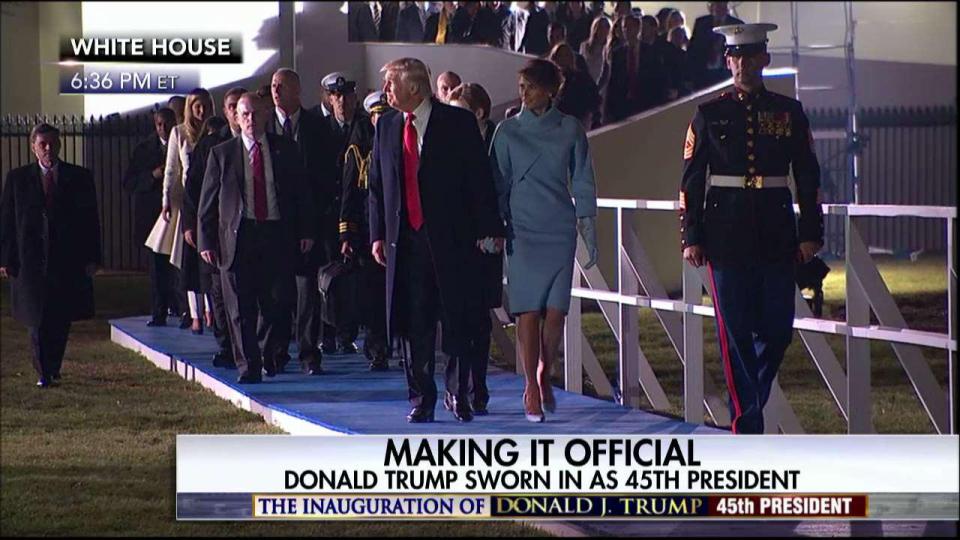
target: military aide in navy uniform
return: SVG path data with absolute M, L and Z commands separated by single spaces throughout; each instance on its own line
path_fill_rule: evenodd
M 737 24 L 714 29 L 726 37 L 726 61 L 734 76 L 734 90 L 700 105 L 687 131 L 680 199 L 683 258 L 696 267 L 707 264 L 717 316 L 718 334 L 730 400 L 733 433 L 763 433 L 763 411 L 775 377 L 793 333 L 796 263 L 809 261 L 822 246 L 823 222 L 818 197 L 821 170 L 813 150 L 809 124 L 799 101 L 765 90 L 761 73 L 771 60 L 766 50 L 767 32 L 777 28 L 771 24 Z M 801 217 L 796 221 L 787 178 L 792 164 Z
M 352 259 L 357 266 L 360 283 L 357 300 L 366 334 L 364 341 L 364 354 L 370 362 L 370 371 L 388 371 L 388 351 L 386 331 L 386 275 L 385 268 L 373 260 L 369 243 L 368 171 L 371 159 L 375 133 L 374 126 L 381 115 L 392 110 L 382 90 L 370 94 L 363 100 L 363 107 L 370 116 L 355 115 L 353 129 L 349 131 L 342 169 L 342 191 L 339 230 L 341 245 L 341 254 Z

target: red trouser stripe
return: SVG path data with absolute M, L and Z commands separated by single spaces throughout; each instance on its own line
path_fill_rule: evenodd
M 735 417 L 732 421 L 731 429 L 735 435 L 737 432 L 736 426 L 737 420 L 742 416 L 742 409 L 735 385 L 732 365 L 729 353 L 727 329 L 721 313 L 718 293 L 712 267 L 708 262 L 708 272 L 710 276 L 713 293 L 713 299 L 720 343 L 725 376 L 729 393 L 733 401 L 735 410 Z

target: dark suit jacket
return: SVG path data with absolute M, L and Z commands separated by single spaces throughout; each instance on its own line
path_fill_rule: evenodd
M 628 46 L 624 45 L 612 51 L 610 62 L 610 77 L 604 91 L 603 108 L 603 120 L 605 124 L 619 121 L 637 112 L 639 108 L 637 99 L 629 97 L 630 85 L 627 72 L 627 63 L 629 50 Z M 637 63 L 639 68 L 639 51 Z
M 583 122 L 589 113 L 596 115 L 599 111 L 601 100 L 600 94 L 596 84 L 587 71 L 577 71 L 563 70 L 564 81 L 556 98 L 556 106 L 562 112 L 575 117 Z M 584 124 L 584 130 L 589 130 L 591 126 Z
M 510 38 L 509 29 L 510 27 L 511 13 L 507 5 L 501 4 L 499 8 L 495 10 L 485 7 L 481 9 L 490 9 L 499 30 L 499 34 L 495 46 L 508 49 L 512 48 L 512 44 L 509 40 Z
M 381 19 L 379 31 L 374 24 L 373 17 L 368 2 L 348 2 L 348 41 L 354 42 L 373 41 L 391 42 L 396 40 L 399 8 L 399 3 L 394 1 L 383 1 L 381 5 Z
M 439 290 L 442 298 L 443 350 L 449 354 L 461 354 L 471 334 L 471 317 L 482 305 L 478 265 L 481 253 L 475 244 L 478 238 L 504 236 L 504 228 L 499 213 L 486 147 L 477 128 L 475 115 L 466 110 L 442 104 L 434 100 L 421 151 L 418 177 L 425 226 L 433 255 Z M 368 175 L 369 189 L 370 242 L 382 240 L 387 261 L 387 305 L 388 333 L 403 333 L 404 316 L 396 313 L 396 281 L 398 246 L 404 189 L 402 144 L 404 117 L 398 110 L 382 115 L 377 125 L 372 158 Z
M 563 24 L 566 30 L 566 41 L 572 47 L 575 52 L 579 52 L 581 43 L 589 37 L 590 31 L 594 18 L 592 14 L 589 10 L 585 10 L 582 16 L 577 19 L 572 19 L 569 15 L 567 10 L 559 10 L 557 16 L 557 21 Z
M 208 157 L 200 199 L 198 246 L 198 251 L 214 250 L 218 255 L 219 267 L 224 271 L 233 269 L 245 202 L 244 153 L 242 137 L 236 137 L 213 147 Z M 308 185 L 305 181 L 300 156 L 295 144 L 283 137 L 267 133 L 284 239 L 288 246 L 288 259 L 276 261 L 279 271 L 292 270 L 299 257 L 299 239 L 316 239 L 314 198 Z
M 410 4 L 399 12 L 398 17 L 396 41 L 401 42 L 419 43 L 423 41 L 424 31 L 423 21 L 421 21 L 419 8 L 416 5 Z
M 11 277 L 11 305 L 14 318 L 27 326 L 40 326 L 45 311 L 53 304 L 72 320 L 91 318 L 94 312 L 93 282 L 84 270 L 88 264 L 101 264 L 100 231 L 96 192 L 92 174 L 88 169 L 61 161 L 58 167 L 57 187 L 52 210 L 47 213 L 39 163 L 35 163 L 11 170 L 7 176 L 0 205 L 0 266 L 6 267 Z
M 493 46 L 498 46 L 502 39 L 502 35 L 498 20 L 493 11 L 487 8 L 480 8 L 472 19 L 464 6 L 456 10 L 453 21 L 453 38 L 450 42 L 472 44 L 485 44 Z
M 743 21 L 729 14 L 721 24 L 715 24 L 712 15 L 707 14 L 696 19 L 687 49 L 690 68 L 694 73 L 694 79 L 701 77 L 705 68 L 715 41 L 724 42 L 723 36 L 712 31 L 715 26 L 738 24 L 743 24 Z
M 667 63 L 667 57 L 668 51 L 661 45 L 640 43 L 640 49 L 639 76 L 640 80 L 639 99 L 639 108 L 643 110 L 664 104 L 667 100 L 670 83 L 670 72 Z
M 312 216 L 317 233 L 311 237 L 317 239 L 317 246 L 306 256 L 301 258 L 296 272 L 300 275 L 314 273 L 318 267 L 337 255 L 340 249 L 335 244 L 336 229 L 340 206 L 340 192 L 336 166 L 337 150 L 330 127 L 330 117 L 324 118 L 321 113 L 301 108 L 296 145 L 306 181 L 314 198 L 313 203 L 316 213 Z M 272 113 L 266 129 L 267 133 L 276 133 L 276 115 Z
M 136 146 L 134 150 L 123 178 L 123 188 L 134 196 L 134 237 L 140 246 L 144 243 L 161 211 L 162 197 L 163 175 L 158 179 L 154 178 L 152 172 L 156 167 L 164 165 L 166 156 L 166 147 L 161 145 L 159 136 L 154 134 Z
M 198 141 L 191 155 L 190 164 L 186 173 L 184 193 L 180 219 L 183 231 L 192 230 L 196 232 L 198 227 L 198 208 L 206 166 L 206 161 L 210 151 L 213 147 L 229 140 L 234 137 L 228 124 L 216 133 L 205 135 Z
M 526 23 L 526 29 L 523 35 L 523 40 L 519 48 L 514 49 L 515 36 L 518 30 L 518 23 L 521 10 L 512 13 L 508 19 L 507 42 L 509 48 L 518 52 L 540 56 L 544 55 L 549 52 L 548 29 L 550 22 L 549 15 L 541 8 L 537 7 L 529 13 Z
M 435 42 L 439 26 L 439 21 L 440 13 L 436 12 L 429 15 L 424 23 L 423 42 L 428 43 L 433 43 Z M 453 34 L 453 17 L 448 22 L 446 39 L 446 43 L 455 43 L 456 40 Z

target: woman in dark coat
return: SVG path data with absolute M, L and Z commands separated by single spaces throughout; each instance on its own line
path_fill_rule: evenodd
M 581 67 L 577 59 L 582 58 L 575 54 L 573 48 L 565 43 L 561 43 L 554 47 L 550 54 L 549 59 L 560 68 L 563 76 L 563 82 L 556 97 L 556 105 L 559 111 L 577 118 L 581 123 L 586 131 L 592 129 L 595 120 L 599 120 L 601 97 L 596 84 L 587 71 Z
M 492 328 L 492 320 L 489 315 L 489 310 L 502 306 L 503 253 L 482 254 L 479 267 L 482 301 L 482 309 L 477 315 L 477 333 L 471 344 L 471 353 L 475 355 L 471 377 L 472 388 L 471 405 L 475 415 L 487 415 L 487 404 L 489 400 L 489 394 L 486 383 L 486 379 Z M 481 85 L 474 83 L 462 83 L 451 92 L 449 104 L 470 110 L 477 117 L 477 124 L 488 151 L 491 145 L 496 126 L 489 118 L 491 103 L 489 95 Z

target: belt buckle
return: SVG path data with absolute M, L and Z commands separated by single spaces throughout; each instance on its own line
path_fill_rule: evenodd
M 746 176 L 744 180 L 745 180 L 744 187 L 751 189 L 759 189 L 763 188 L 763 175 L 753 175 L 751 176 Z

